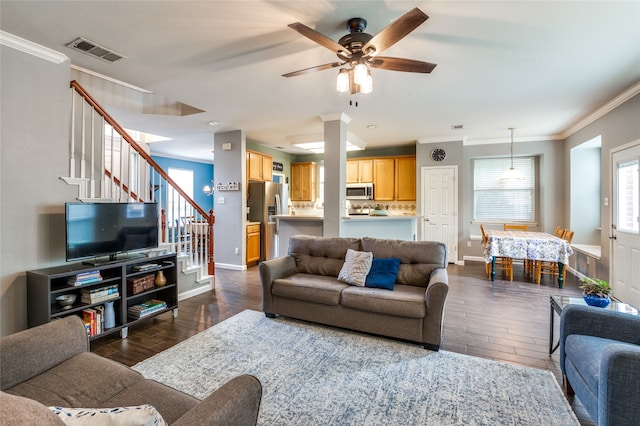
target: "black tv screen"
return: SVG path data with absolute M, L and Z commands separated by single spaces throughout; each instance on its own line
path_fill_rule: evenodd
M 65 208 L 66 234 L 66 261 L 84 259 L 92 257 L 109 256 L 111 260 L 115 260 L 116 254 L 126 252 L 154 248 L 158 247 L 158 203 L 67 203 Z

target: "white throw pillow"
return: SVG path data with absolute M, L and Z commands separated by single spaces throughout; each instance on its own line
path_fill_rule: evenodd
M 167 424 L 157 410 L 149 404 L 138 406 L 107 408 L 68 408 L 55 406 L 48 408 L 62 420 L 66 425 L 115 426 L 128 426 L 132 425 L 149 426 L 167 426 Z
M 366 277 L 372 265 L 373 254 L 371 252 L 355 251 L 357 250 L 348 249 L 346 255 L 344 264 L 338 276 L 338 280 L 349 284 L 363 287 L 365 284 Z

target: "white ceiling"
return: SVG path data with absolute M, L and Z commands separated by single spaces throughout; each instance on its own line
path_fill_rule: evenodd
M 368 148 L 411 144 L 418 140 L 509 140 L 508 127 L 516 127 L 516 139 L 561 138 L 573 125 L 640 80 L 640 1 L 329 1 L 4 1 L 0 2 L 0 29 L 68 55 L 72 64 L 192 106 L 205 112 L 180 117 L 134 112 L 112 99 L 98 100 L 125 127 L 172 138 L 152 145 L 152 152 L 191 158 L 210 159 L 214 132 L 242 129 L 250 141 L 293 152 L 292 139 L 323 133 L 322 115 L 343 112 L 352 118 L 348 131 L 366 142 Z M 368 21 L 367 32 L 373 35 L 414 7 L 418 7 L 431 18 L 383 54 L 438 64 L 432 74 L 416 74 L 373 69 L 374 93 L 355 97 L 335 92 L 337 68 L 290 78 L 280 76 L 285 73 L 338 60 L 334 54 L 286 26 L 298 21 L 336 40 L 348 33 L 345 27 L 347 19 L 360 16 Z M 80 36 L 125 55 L 127 59 L 111 64 L 64 47 Z M 207 125 L 212 119 L 221 123 L 215 127 Z M 463 130 L 451 130 L 457 124 L 465 125 Z M 348 105 L 350 100 L 358 101 L 358 107 Z

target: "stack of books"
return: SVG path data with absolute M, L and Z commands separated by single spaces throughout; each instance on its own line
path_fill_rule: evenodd
M 133 318 L 138 319 L 162 310 L 167 308 L 166 302 L 159 300 L 154 299 L 149 301 L 129 307 L 128 310 L 128 316 Z
M 85 303 L 90 304 L 98 303 L 119 298 L 119 289 L 117 284 L 104 287 L 82 290 L 81 302 Z
M 99 270 L 89 271 L 78 274 L 74 277 L 70 278 L 67 282 L 69 286 L 79 286 L 96 282 L 102 281 L 102 277 Z
M 88 336 L 96 336 L 104 331 L 104 306 L 98 306 L 93 309 L 89 308 L 82 310 L 82 318 L 86 328 Z

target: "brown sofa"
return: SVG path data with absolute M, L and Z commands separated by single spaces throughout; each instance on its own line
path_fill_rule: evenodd
M 5 337 L 0 339 L 0 425 L 50 425 L 65 424 L 46 407 L 59 406 L 73 408 L 93 408 L 135 406 L 150 404 L 157 410 L 169 425 L 256 425 L 262 390 L 261 384 L 255 377 L 247 375 L 239 376 L 228 382 L 202 401 L 157 382 L 146 379 L 139 373 L 123 365 L 90 352 L 88 339 L 84 325 L 78 316 L 71 315 L 61 319 Z
M 349 238 L 315 237 L 298 235 L 290 238 L 288 255 L 260 263 L 259 267 L 263 297 L 263 310 L 268 317 L 273 317 L 277 314 L 290 317 L 364 332 L 418 342 L 428 349 L 438 351 L 441 341 L 444 306 L 448 289 L 447 258 L 445 244 L 429 241 L 406 241 L 370 238 Z M 354 286 L 338 281 L 337 277 L 344 263 L 348 249 L 373 253 L 374 258 L 400 258 L 400 264 L 393 290 Z

